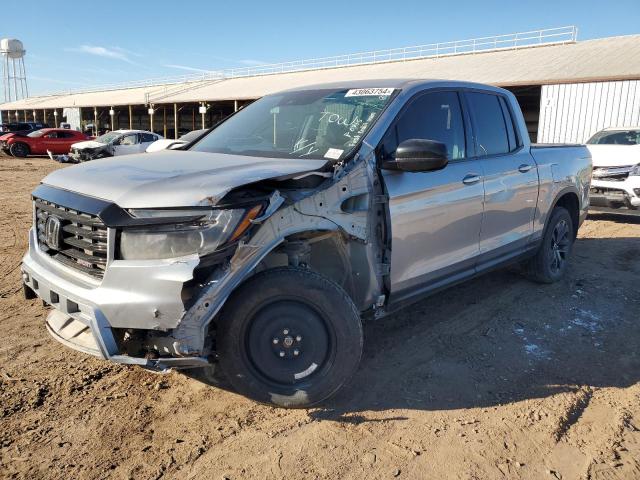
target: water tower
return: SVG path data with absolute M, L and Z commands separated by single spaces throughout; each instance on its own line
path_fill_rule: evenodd
M 28 97 L 28 93 L 24 60 L 24 56 L 26 52 L 21 41 L 16 39 L 2 39 L 0 42 L 0 52 L 2 64 L 4 98 L 5 102 L 8 102 Z

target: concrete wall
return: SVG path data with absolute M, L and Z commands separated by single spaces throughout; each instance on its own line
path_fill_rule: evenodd
M 540 117 L 537 141 L 541 143 L 583 143 L 599 130 L 608 127 L 640 126 L 640 80 L 619 81 L 550 85 L 542 86 L 540 105 Z

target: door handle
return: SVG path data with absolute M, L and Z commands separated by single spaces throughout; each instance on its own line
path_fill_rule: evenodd
M 462 182 L 466 185 L 472 185 L 478 183 L 481 179 L 480 175 L 474 174 L 468 174 L 463 178 Z
M 532 168 L 533 167 L 529 164 L 521 164 L 518 168 L 519 172 L 524 173 L 525 173 L 531 170 Z

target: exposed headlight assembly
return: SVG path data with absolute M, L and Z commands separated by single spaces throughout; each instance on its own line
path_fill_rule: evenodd
M 629 175 L 634 176 L 640 176 L 640 164 L 636 164 L 631 170 L 629 174 Z
M 123 260 L 143 260 L 175 258 L 195 254 L 202 256 L 212 253 L 221 246 L 237 239 L 251 226 L 251 220 L 257 217 L 262 207 L 258 205 L 248 210 L 244 209 L 232 209 L 212 210 L 204 212 L 200 210 L 130 210 L 131 215 L 140 218 L 173 218 L 180 217 L 186 219 L 181 223 L 167 225 L 147 226 L 140 228 L 128 228 L 122 231 L 120 238 L 120 255 Z

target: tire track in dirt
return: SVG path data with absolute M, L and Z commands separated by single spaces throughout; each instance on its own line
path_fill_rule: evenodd
M 569 405 L 565 412 L 559 419 L 557 427 L 554 433 L 555 442 L 558 442 L 563 439 L 573 425 L 577 423 L 585 410 L 587 409 L 594 393 L 590 387 L 582 387 L 574 395 L 574 399 Z

